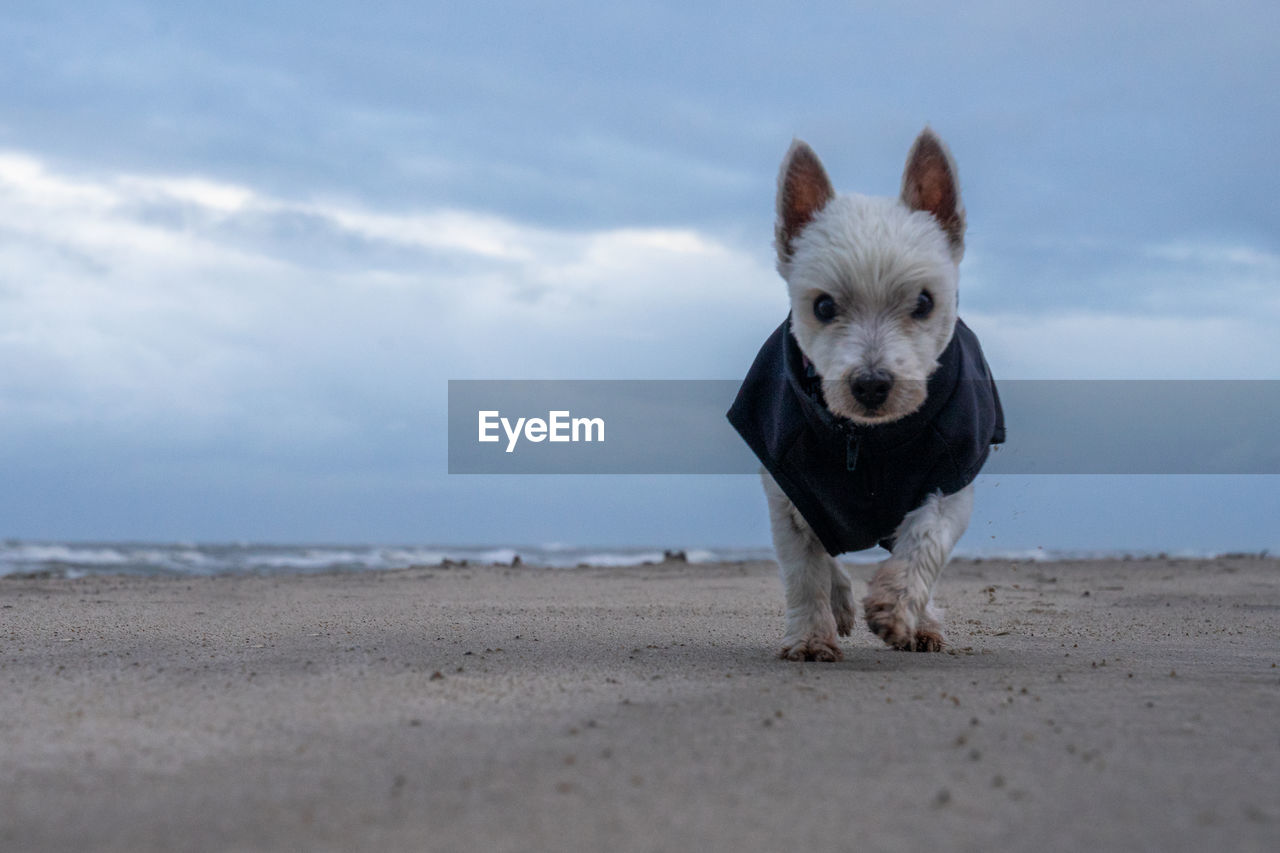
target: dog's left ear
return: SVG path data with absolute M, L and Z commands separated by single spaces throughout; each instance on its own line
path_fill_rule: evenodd
M 933 215 L 947 236 L 953 258 L 959 263 L 964 252 L 965 212 L 961 200 L 957 169 L 947 146 L 927 125 L 915 141 L 908 155 L 902 179 L 901 200 L 909 209 L 924 211 Z

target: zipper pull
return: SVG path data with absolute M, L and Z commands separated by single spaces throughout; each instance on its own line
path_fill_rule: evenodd
M 856 470 L 860 444 L 858 436 L 850 431 L 846 431 L 846 468 L 848 472 L 852 472 Z

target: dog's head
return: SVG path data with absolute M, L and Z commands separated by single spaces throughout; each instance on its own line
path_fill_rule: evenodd
M 951 338 L 956 320 L 958 264 L 963 254 L 965 220 L 955 165 L 945 144 L 927 127 L 909 150 L 899 199 L 836 194 L 818 157 L 805 142 L 794 141 L 781 166 L 778 185 L 776 239 L 779 271 L 788 284 L 792 309 L 792 329 L 800 348 L 821 378 L 825 402 L 833 413 L 865 424 L 887 423 L 912 413 L 925 402 L 928 378 Z

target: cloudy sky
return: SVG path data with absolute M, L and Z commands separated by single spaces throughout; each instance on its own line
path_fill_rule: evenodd
M 445 397 L 448 378 L 738 378 L 787 307 L 769 249 L 776 164 L 794 135 L 811 142 L 840 189 L 892 194 L 913 136 L 927 121 L 952 145 L 971 222 L 961 280 L 963 316 L 980 335 L 998 378 L 1280 378 L 1280 89 L 1280 8 L 1273 3 L 983 4 L 660 4 L 384 3 L 41 3 L 6 5 L 0 60 L 0 535 L 24 538 L 756 545 L 768 541 L 758 484 L 751 477 L 449 477 L 445 472 Z M 968 548 L 1280 549 L 1280 481 L 1273 477 L 985 478 Z

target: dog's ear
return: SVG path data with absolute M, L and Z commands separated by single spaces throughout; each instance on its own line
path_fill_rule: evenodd
M 785 267 L 792 255 L 794 239 L 835 194 L 829 179 L 818 157 L 805 142 L 795 139 L 783 160 L 778 177 L 777 216 L 775 231 L 775 243 L 780 268 Z
M 948 237 L 953 257 L 958 263 L 964 252 L 965 212 L 961 200 L 957 169 L 947 146 L 927 125 L 915 141 L 908 155 L 902 179 L 901 200 L 909 209 L 925 211 L 933 215 Z

